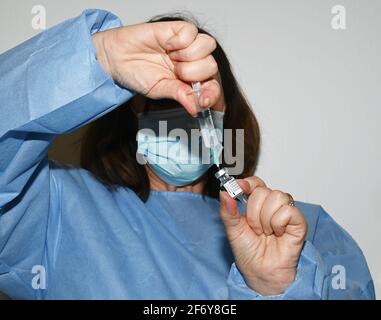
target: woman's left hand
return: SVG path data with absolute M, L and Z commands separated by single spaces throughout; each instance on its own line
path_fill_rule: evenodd
M 236 202 L 225 192 L 221 192 L 220 197 L 221 204 L 220 213 L 235 259 L 235 263 L 243 275 L 248 286 L 261 295 L 280 295 L 295 279 L 297 264 L 307 231 L 307 222 L 298 208 L 289 205 L 290 199 L 288 195 L 280 191 L 268 189 L 260 178 L 251 177 L 237 181 L 248 196 L 246 214 L 241 216 L 238 211 Z

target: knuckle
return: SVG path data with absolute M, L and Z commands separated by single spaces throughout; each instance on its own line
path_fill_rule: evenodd
M 265 187 L 256 187 L 252 193 L 250 194 L 253 196 L 262 197 L 267 198 L 267 197 L 271 191 L 267 188 Z
M 289 215 L 293 214 L 293 211 L 295 207 L 290 207 L 292 206 L 287 205 L 287 203 L 284 203 L 281 208 L 281 209 L 284 213 Z
M 192 74 L 192 73 L 190 69 L 187 65 L 183 64 L 185 65 L 183 65 L 179 68 L 178 75 L 183 79 L 189 79 Z
M 189 29 L 193 34 L 197 34 L 198 33 L 198 29 L 196 25 L 193 23 L 186 21 L 185 23 Z
M 195 24 L 189 21 L 178 21 L 179 24 L 176 26 L 178 26 L 177 33 L 178 34 L 182 32 L 185 34 L 192 34 L 197 35 L 198 31 L 198 29 Z
M 301 213 L 299 209 L 295 207 L 288 206 L 286 207 L 290 210 L 290 214 L 294 216 L 300 217 L 303 221 L 303 222 L 307 222 L 306 221 L 303 214 Z
M 191 50 L 184 49 L 183 50 L 182 49 L 180 53 L 179 51 L 179 55 L 180 55 L 182 60 L 186 61 L 190 60 L 190 59 L 192 55 L 190 51 Z
M 179 42 L 180 46 L 184 48 L 188 46 L 189 44 L 189 40 L 187 36 L 183 34 L 180 36 L 179 37 Z
M 183 21 L 179 27 L 178 31 L 176 33 L 178 37 L 177 42 L 178 40 L 179 45 L 185 47 L 189 45 L 194 37 L 197 33 L 197 27 L 193 24 L 189 22 L 185 21 Z
M 255 233 L 258 234 L 262 233 L 262 229 L 259 224 L 259 220 L 256 219 L 254 214 L 249 214 L 246 216 L 246 220 L 248 224 Z
M 209 48 L 210 47 L 213 51 L 217 46 L 217 42 L 214 37 L 205 33 L 199 33 L 198 36 L 199 39 L 203 39 L 203 42 L 207 44 Z
M 260 177 L 256 176 L 252 175 L 254 176 L 249 176 L 246 178 L 244 179 L 249 179 L 258 180 L 263 182 L 263 181 Z
M 207 37 L 209 44 L 209 45 L 211 48 L 212 53 L 216 48 L 217 47 L 217 43 L 215 39 L 213 37 L 209 36 L 208 35 L 208 39 Z
M 283 205 L 281 209 L 283 210 L 285 216 L 286 215 L 288 217 L 293 215 L 293 211 L 292 213 L 293 208 L 287 205 Z
M 273 218 L 270 220 L 270 224 L 273 229 L 279 229 L 280 227 L 280 225 L 279 220 Z
M 272 190 L 272 195 L 276 198 L 282 198 L 283 193 L 281 191 L 277 190 Z
M 218 65 L 216 61 L 212 55 L 209 55 L 208 58 L 208 63 L 210 67 L 212 72 L 214 73 L 212 74 L 216 74 L 218 71 Z
M 256 176 L 253 176 L 252 179 L 259 185 L 266 187 L 266 185 L 262 179 Z
M 287 195 L 281 191 L 279 190 L 273 190 L 272 193 L 272 197 L 273 195 L 274 199 L 279 200 L 284 200 L 288 199 Z

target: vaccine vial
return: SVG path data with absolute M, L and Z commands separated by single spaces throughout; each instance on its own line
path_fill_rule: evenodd
M 247 196 L 243 191 L 233 176 L 229 176 L 227 168 L 221 168 L 215 175 L 215 176 L 220 182 L 220 186 L 224 188 L 232 198 L 238 200 L 244 204 L 248 203 L 247 202 Z

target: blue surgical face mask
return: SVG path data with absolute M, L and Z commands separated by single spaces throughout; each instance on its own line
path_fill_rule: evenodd
M 197 119 L 190 116 L 186 110 L 182 108 L 175 108 L 166 110 L 152 111 L 138 115 L 139 123 L 139 131 L 137 136 L 138 154 L 141 155 L 155 174 L 168 184 L 176 186 L 184 186 L 192 183 L 201 177 L 214 164 L 213 161 L 212 151 L 206 149 L 202 142 Z M 218 131 L 219 135 L 222 141 L 223 123 L 224 112 L 211 111 L 215 127 Z

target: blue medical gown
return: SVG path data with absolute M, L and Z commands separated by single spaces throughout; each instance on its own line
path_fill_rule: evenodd
M 298 263 L 296 279 L 281 296 L 263 297 L 248 287 L 236 266 L 219 217 L 219 202 L 215 199 L 188 192 L 152 192 L 147 202 L 142 202 L 133 191 L 121 187 L 111 193 L 86 170 L 61 165 L 48 161 L 47 152 L 50 144 L 57 135 L 70 132 L 104 115 L 132 97 L 133 93 L 115 84 L 97 62 L 90 34 L 122 25 L 116 16 L 104 11 L 88 10 L 78 17 L 66 21 L 5 52 L 0 57 L 0 290 L 12 298 L 31 299 L 104 298 L 129 299 L 374 299 L 373 283 L 363 254 L 352 238 L 319 206 L 296 202 L 308 221 L 309 231 Z M 345 267 L 345 289 L 333 286 L 337 281 L 332 268 L 337 265 Z M 33 266 L 43 266 L 45 273 L 33 271 Z M 32 284 L 37 275 L 41 288 Z M 41 280 L 42 276 L 45 280 L 45 290 Z

